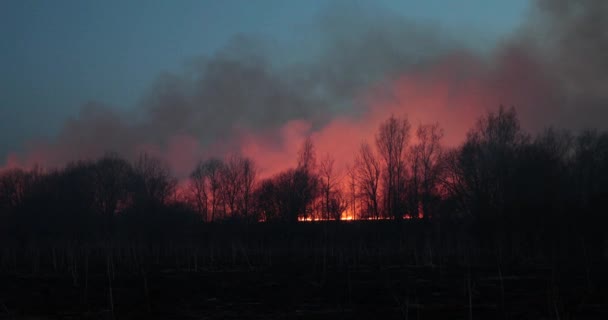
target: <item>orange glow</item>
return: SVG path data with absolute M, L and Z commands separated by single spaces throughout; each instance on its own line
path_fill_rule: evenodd
M 319 159 L 329 153 L 335 161 L 335 169 L 343 172 L 348 164 L 352 164 L 353 158 L 363 141 L 373 144 L 379 125 L 392 115 L 399 117 L 407 117 L 414 130 L 417 125 L 438 122 L 445 132 L 444 145 L 454 146 L 463 141 L 467 132 L 474 124 L 477 117 L 485 113 L 486 108 L 500 105 L 501 101 L 496 98 L 495 88 L 489 85 L 482 68 L 474 66 L 465 58 L 452 58 L 424 72 L 403 75 L 390 83 L 383 83 L 359 93 L 356 101 L 366 106 L 365 110 L 360 116 L 338 115 L 322 127 L 316 128 L 309 121 L 302 119 L 287 122 L 279 130 L 279 139 L 269 139 L 267 134 L 261 134 L 254 132 L 242 132 L 237 143 L 242 154 L 251 158 L 259 165 L 262 177 L 268 177 L 296 165 L 297 151 L 308 135 L 312 139 Z M 460 74 L 466 70 L 471 76 L 463 79 Z M 416 143 L 413 136 L 411 143 Z
M 341 214 L 340 220 L 346 221 L 350 221 L 355 220 L 355 215 L 353 211 L 349 208 Z
M 378 217 L 371 217 L 361 218 L 355 217 L 351 215 L 345 215 L 343 214 L 340 219 L 340 221 L 363 221 L 386 220 L 393 220 L 393 218 L 384 216 Z M 311 217 L 298 217 L 298 222 L 310 222 L 333 221 L 337 221 L 333 218 Z M 410 220 L 415 219 L 411 215 L 407 214 L 403 216 L 403 220 Z M 420 213 L 417 217 L 417 219 L 422 219 L 423 217 Z
M 298 149 L 307 136 L 314 142 L 318 160 L 328 154 L 335 160 L 335 171 L 344 174 L 345 169 L 352 161 L 361 143 L 365 141 L 373 144 L 379 124 L 392 115 L 399 117 L 407 116 L 414 129 L 418 124 L 437 123 L 445 130 L 444 145 L 455 146 L 463 140 L 468 129 L 474 125 L 475 119 L 489 108 L 495 108 L 504 103 L 523 107 L 522 119 L 524 124 L 530 112 L 527 107 L 535 101 L 535 95 L 543 96 L 544 92 L 536 92 L 536 86 L 523 80 L 530 78 L 513 75 L 521 69 L 534 70 L 532 63 L 512 52 L 507 52 L 493 64 L 489 65 L 477 57 L 460 53 L 448 55 L 432 66 L 403 74 L 388 81 L 382 81 L 363 89 L 352 97 L 355 105 L 362 106 L 361 112 L 354 114 L 349 113 L 333 115 L 325 123 L 315 125 L 307 119 L 291 119 L 278 128 L 251 129 L 235 128 L 233 133 L 222 140 L 203 143 L 201 138 L 182 132 L 168 133 L 157 142 L 138 137 L 136 128 L 124 128 L 125 139 L 116 139 L 118 145 L 102 145 L 96 139 L 94 134 L 82 136 L 96 118 L 86 118 L 68 123 L 55 140 L 26 145 L 24 153 L 12 153 L 5 161 L 7 167 L 19 167 L 28 168 L 36 164 L 49 168 L 63 165 L 69 161 L 80 159 L 93 159 L 101 156 L 108 150 L 122 151 L 122 155 L 128 159 L 134 159 L 143 151 L 166 162 L 174 175 L 180 179 L 186 179 L 198 161 L 212 156 L 221 157 L 235 152 L 252 159 L 258 166 L 258 178 L 266 178 L 296 165 Z M 534 88 L 525 91 L 517 88 Z M 528 81 L 544 81 L 534 78 Z M 346 214 L 345 219 L 352 215 Z
M 301 222 L 307 222 L 326 221 L 336 221 L 336 219 L 335 218 L 315 217 L 298 217 L 298 221 Z M 350 212 L 346 211 L 341 214 L 339 221 L 350 221 L 357 220 L 354 215 Z

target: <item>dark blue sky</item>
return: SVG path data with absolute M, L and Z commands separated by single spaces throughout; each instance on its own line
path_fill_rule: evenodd
M 252 35 L 280 43 L 297 41 L 300 37 L 314 42 L 310 34 L 320 14 L 336 2 L 314 0 L 300 1 L 263 0 L 257 1 L 114 1 L 47 1 L 3 0 L 0 4 L 0 158 L 9 151 L 17 149 L 27 140 L 39 136 L 52 136 L 66 119 L 77 114 L 80 106 L 88 101 L 97 101 L 115 108 L 126 109 L 134 107 L 143 93 L 162 71 L 179 72 L 185 64 L 197 57 L 210 55 L 237 34 Z M 470 36 L 470 41 L 489 48 L 519 25 L 526 15 L 528 0 L 493 1 L 481 0 L 434 0 L 428 1 L 402 0 L 398 1 L 374 1 L 374 6 L 379 6 L 417 22 L 436 25 L 440 29 L 463 38 Z M 371 1 L 353 1 L 340 3 L 363 7 L 369 6 Z

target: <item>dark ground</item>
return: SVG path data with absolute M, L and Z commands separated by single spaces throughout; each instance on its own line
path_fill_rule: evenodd
M 232 228 L 205 234 L 205 239 L 168 245 L 166 240 L 146 244 L 124 241 L 104 245 L 53 243 L 23 246 L 17 252 L 7 246 L 2 252 L 2 272 L 0 278 L 0 319 L 353 319 L 608 319 L 608 265 L 603 260 L 572 263 L 565 254 L 533 259 L 530 254 L 517 251 L 518 260 L 509 255 L 485 255 L 480 251 L 471 251 L 459 234 L 438 239 L 409 231 L 407 238 L 391 231 L 393 227 L 372 227 L 351 225 L 329 232 L 320 226 L 308 226 L 278 234 L 262 230 L 237 233 Z
M 456 268 L 443 270 L 427 267 L 394 267 L 379 269 L 328 271 L 324 279 L 304 274 L 299 276 L 279 270 L 247 270 L 180 272 L 170 270 L 148 275 L 149 303 L 147 299 L 142 279 L 131 277 L 116 277 L 113 284 L 114 316 L 119 319 L 278 319 L 291 318 L 314 319 L 409 319 L 562 319 L 608 319 L 608 299 L 604 292 L 587 288 L 584 275 L 570 275 L 568 283 L 554 284 L 552 270 L 542 269 L 520 270 L 517 275 L 507 274 L 500 278 L 496 269 L 472 268 L 470 281 L 468 271 Z M 104 276 L 89 278 L 89 294 L 84 297 L 82 285 L 73 285 L 71 277 L 47 276 L 2 277 L 2 319 L 112 319 L 107 281 Z M 593 282 L 595 287 L 607 287 L 606 277 Z

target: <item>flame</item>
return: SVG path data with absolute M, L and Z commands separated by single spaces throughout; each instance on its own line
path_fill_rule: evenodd
M 377 217 L 357 217 L 347 210 L 347 211 L 343 212 L 339 220 L 342 221 L 364 221 L 385 220 L 392 220 L 395 218 L 383 216 Z M 333 221 L 337 220 L 334 218 L 312 217 L 306 217 L 298 217 L 298 222 L 312 222 Z M 423 213 L 419 213 L 415 217 L 409 214 L 405 214 L 401 217 L 405 220 L 422 219 Z

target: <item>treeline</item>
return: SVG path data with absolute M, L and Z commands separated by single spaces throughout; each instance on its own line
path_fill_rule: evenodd
M 198 225 L 208 222 L 295 223 L 301 220 L 335 220 L 414 219 L 428 222 L 457 221 L 471 225 L 472 231 L 480 235 L 500 234 L 515 231 L 521 234 L 554 238 L 564 234 L 583 234 L 601 245 L 607 220 L 608 196 L 608 133 L 588 130 L 575 134 L 565 130 L 549 129 L 533 136 L 521 129 L 515 110 L 502 108 L 484 115 L 469 132 L 464 143 L 455 149 L 442 147 L 443 130 L 436 124 L 425 124 L 413 129 L 406 118 L 391 117 L 381 124 L 372 142 L 363 142 L 347 169 L 337 168 L 331 155 L 318 155 L 310 138 L 301 146 L 296 167 L 261 180 L 254 160 L 235 155 L 222 159 L 208 159 L 200 162 L 191 173 L 187 186 L 179 183 L 160 160 L 144 155 L 132 163 L 115 155 L 109 155 L 95 161 L 78 161 L 56 170 L 33 169 L 29 170 L 11 169 L 0 174 L 0 233 L 16 238 L 88 238 L 124 232 L 130 235 L 144 234 L 158 238 L 180 236 L 194 232 Z

